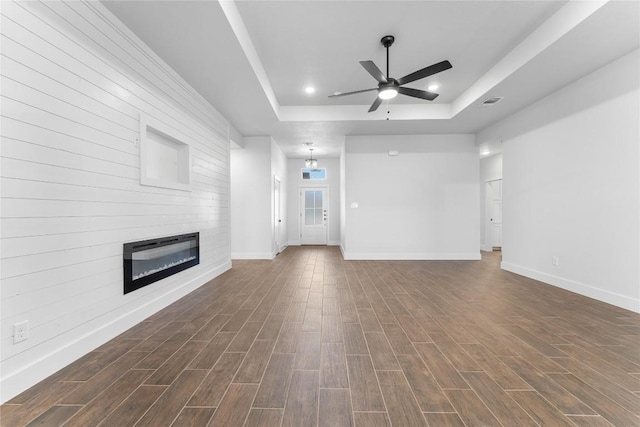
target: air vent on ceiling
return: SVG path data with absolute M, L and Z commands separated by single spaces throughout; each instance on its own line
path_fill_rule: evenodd
M 491 97 L 486 99 L 479 105 L 482 106 L 492 106 L 499 102 L 504 98 L 502 97 Z

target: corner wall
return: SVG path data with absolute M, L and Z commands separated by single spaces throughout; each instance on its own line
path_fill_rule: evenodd
M 243 148 L 231 150 L 231 255 L 232 259 L 272 259 L 274 255 L 273 248 L 272 221 L 272 198 L 273 179 L 271 175 L 272 167 L 272 142 L 270 137 L 244 137 L 243 142 Z
M 1 226 L 2 248 L 1 372 L 0 399 L 2 403 L 230 268 L 229 245 L 229 146 L 227 121 L 98 2 L 2 2 L 2 137 L 1 150 L 2 184 Z M 195 231 L 200 231 L 200 265 L 123 296 L 122 243 Z M 140 185 L 139 113 L 166 124 L 179 139 L 191 145 L 191 192 Z M 30 325 L 29 340 L 13 344 L 13 324 L 28 320 Z
M 412 136 L 355 136 L 346 138 L 345 173 L 345 236 L 343 246 L 345 259 L 480 259 L 479 242 L 479 162 L 473 135 L 416 135 Z M 389 156 L 389 150 L 399 150 L 399 156 Z
M 587 296 L 640 313 L 640 148 L 640 53 L 635 51 L 579 80 L 511 117 L 481 132 L 478 140 L 497 138 L 503 139 L 503 268 Z

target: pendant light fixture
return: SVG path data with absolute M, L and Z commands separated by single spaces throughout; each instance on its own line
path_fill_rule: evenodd
M 311 169 L 317 169 L 318 163 L 317 159 L 313 158 L 313 148 L 310 147 L 313 145 L 313 142 L 305 142 L 302 144 L 309 148 L 310 154 L 309 159 L 305 159 L 305 164 L 306 168 Z
M 317 169 L 318 163 L 317 159 L 314 159 L 313 156 L 313 148 L 311 148 L 309 149 L 310 153 L 310 158 L 306 159 L 305 160 L 305 166 L 308 168 L 313 169 Z

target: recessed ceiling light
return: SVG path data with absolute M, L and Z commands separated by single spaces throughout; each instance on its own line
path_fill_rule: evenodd
M 490 151 L 488 150 L 483 150 L 481 153 L 481 155 L 485 156 L 490 154 Z
M 305 92 L 308 94 L 313 94 L 315 92 L 315 88 L 311 86 L 307 86 L 306 88 L 305 86 Z
M 428 86 L 427 90 L 430 91 L 434 91 L 438 89 L 440 87 L 436 84 L 432 84 Z

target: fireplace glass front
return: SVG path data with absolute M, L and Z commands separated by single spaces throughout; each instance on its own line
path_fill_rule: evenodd
M 199 232 L 129 243 L 125 243 L 123 252 L 124 290 L 125 294 L 199 264 Z

